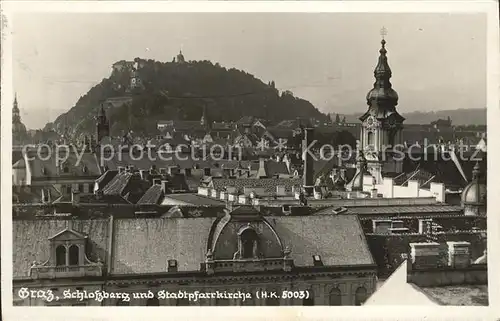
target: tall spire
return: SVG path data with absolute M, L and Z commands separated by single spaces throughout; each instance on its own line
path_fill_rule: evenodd
M 367 104 L 371 106 L 374 101 L 380 104 L 387 105 L 393 107 L 397 105 L 398 101 L 398 96 L 396 92 L 392 89 L 392 85 L 390 79 L 392 76 L 392 72 L 388 63 L 387 55 L 387 51 L 385 47 L 386 43 L 385 37 L 387 34 L 387 30 L 384 26 L 381 30 L 381 34 L 382 38 L 381 43 L 381 47 L 379 51 L 380 55 L 379 56 L 378 62 L 374 70 L 375 84 L 374 82 L 373 88 L 367 95 Z
M 477 161 L 473 169 L 472 176 L 473 181 L 475 181 L 479 180 L 480 176 L 480 166 L 478 161 Z
M 16 92 L 13 104 L 12 114 L 13 118 L 13 123 L 19 123 L 21 122 L 20 115 L 20 111 L 18 107 L 17 94 Z

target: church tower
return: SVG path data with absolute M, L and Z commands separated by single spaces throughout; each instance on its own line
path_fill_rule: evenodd
M 101 104 L 97 117 L 97 124 L 96 122 L 97 131 L 96 136 L 97 134 L 97 144 L 100 144 L 101 140 L 105 137 L 110 135 L 110 123 L 106 115 L 103 102 Z
M 17 95 L 16 93 L 15 98 L 13 103 L 12 116 L 12 125 L 13 143 L 22 143 L 25 139 L 27 135 L 27 131 L 25 125 L 22 123 L 20 113 L 19 107 L 18 106 Z
M 374 178 L 377 184 L 381 183 L 382 179 L 382 173 L 400 173 L 402 169 L 403 154 L 401 150 L 403 146 L 402 133 L 404 118 L 397 112 L 396 107 L 398 103 L 398 94 L 392 87 L 390 80 L 392 73 L 388 63 L 387 57 L 386 42 L 384 38 L 386 31 L 384 27 L 381 32 L 382 38 L 379 59 L 374 71 L 375 82 L 372 89 L 368 93 L 366 97 L 368 109 L 360 118 L 362 125 L 361 127 L 360 146 L 364 153 L 367 165 L 367 169 Z

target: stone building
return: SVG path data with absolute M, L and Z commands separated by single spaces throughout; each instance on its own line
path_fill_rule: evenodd
M 16 305 L 245 305 L 361 305 L 375 289 L 376 269 L 357 217 L 352 215 L 311 216 L 264 216 L 252 207 L 240 206 L 217 217 L 130 219 L 70 220 L 14 220 L 14 300 Z M 195 302 L 179 298 L 165 298 L 163 291 L 154 298 L 134 298 L 132 292 L 145 292 L 149 290 L 156 293 L 162 290 L 172 292 L 233 292 L 250 293 L 250 297 L 201 299 Z M 118 299 L 108 299 L 101 302 L 90 300 L 62 299 L 67 288 L 73 291 L 90 291 L 125 292 L 133 296 L 129 302 Z M 62 298 L 58 301 L 47 302 L 42 299 L 19 298 L 18 291 L 22 288 L 51 290 Z M 291 299 L 256 296 L 257 291 L 277 292 L 280 296 L 283 291 L 303 291 L 309 296 L 301 296 L 299 292 Z

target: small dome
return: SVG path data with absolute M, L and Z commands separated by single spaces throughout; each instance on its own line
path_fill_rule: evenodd
M 473 181 L 465 187 L 464 191 L 463 189 L 461 200 L 462 200 L 462 204 L 467 205 L 486 205 L 486 195 L 487 189 L 486 185 L 478 182 Z
M 461 197 L 462 205 L 486 205 L 486 198 L 487 188 L 486 184 L 479 182 L 480 174 L 480 170 L 479 163 L 476 163 L 473 170 L 473 177 L 472 182 L 467 185 L 464 189 Z
M 378 102 L 385 101 L 389 102 L 395 106 L 397 105 L 399 97 L 398 96 L 397 92 L 391 88 L 372 88 L 368 93 L 366 97 L 367 103 L 370 105 L 372 101 Z

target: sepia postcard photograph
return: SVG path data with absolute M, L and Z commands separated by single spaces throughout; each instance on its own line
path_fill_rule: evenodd
M 119 319 L 182 318 L 184 312 L 207 318 L 234 317 L 277 320 L 343 316 L 357 318 L 416 316 L 424 311 L 447 308 L 457 317 L 499 320 L 493 306 L 498 303 L 498 250 L 500 174 L 497 165 L 500 129 L 498 1 L 429 4 L 404 2 L 240 2 L 119 2 L 7 2 L 2 5 L 2 290 L 3 320 L 111 318 Z M 228 307 L 207 311 L 204 307 Z M 305 311 L 303 306 L 322 307 Z

